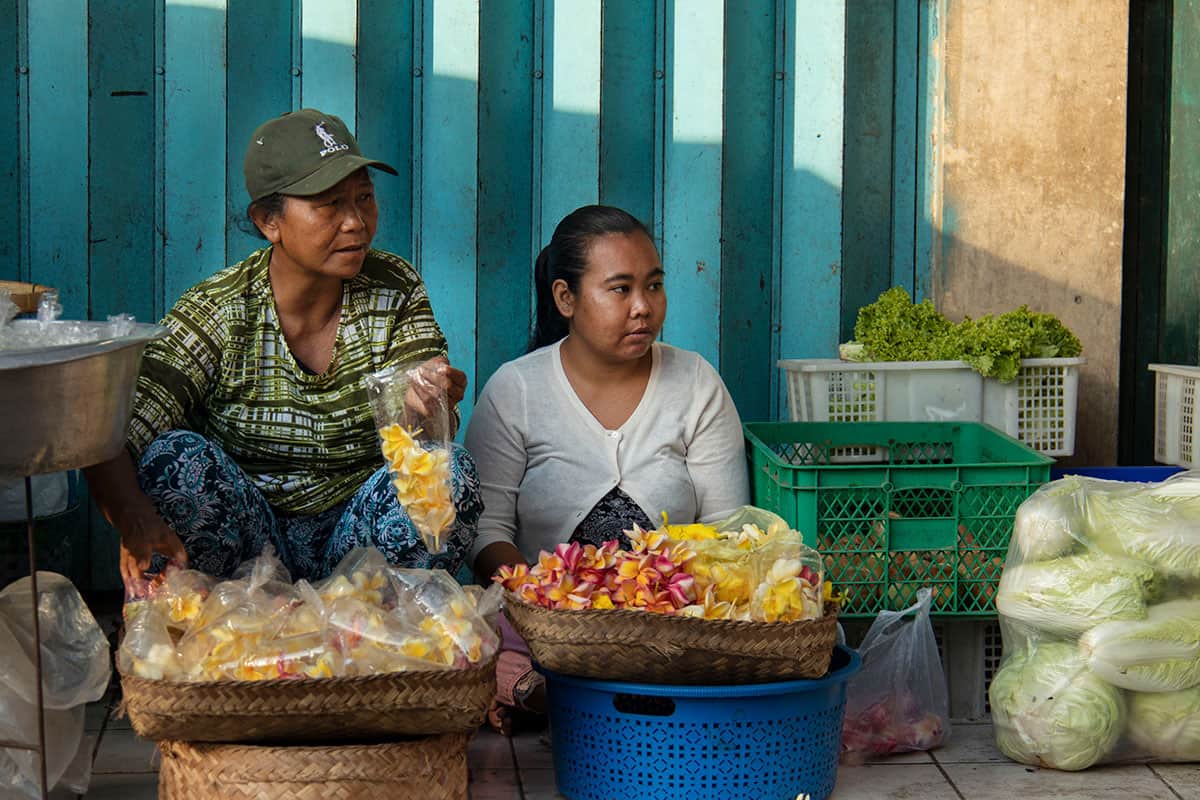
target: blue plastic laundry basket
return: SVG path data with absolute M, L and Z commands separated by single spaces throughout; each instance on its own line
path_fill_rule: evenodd
M 862 666 L 858 653 L 838 645 L 825 678 L 738 686 L 679 686 L 610 682 L 577 678 L 546 671 L 549 716 L 558 791 L 572 800 L 611 800 L 636 797 L 651 800 L 673 800 L 735 798 L 739 800 L 825 800 L 833 791 L 838 766 L 847 681 Z

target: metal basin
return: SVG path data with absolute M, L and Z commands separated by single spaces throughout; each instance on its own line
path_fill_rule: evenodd
M 0 478 L 49 473 L 88 466 L 111 459 L 119 453 L 126 437 L 142 355 L 147 342 L 167 334 L 165 327 L 138 323 L 130 335 L 112 338 L 110 322 L 71 322 L 103 337 L 84 343 L 33 348 L 0 350 Z M 12 323 L 15 329 L 38 322 L 21 320 Z

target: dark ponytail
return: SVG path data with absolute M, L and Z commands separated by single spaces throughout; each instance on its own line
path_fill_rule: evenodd
M 603 235 L 642 233 L 653 240 L 645 226 L 626 211 L 611 206 L 589 205 L 577 209 L 565 217 L 556 227 L 550 242 L 540 253 L 535 263 L 534 278 L 536 293 L 536 315 L 529 348 L 529 352 L 558 341 L 569 333 L 568 321 L 559 313 L 553 297 L 552 287 L 556 280 L 564 280 L 572 293 L 578 294 L 581 277 L 587 269 L 589 250 L 593 240 Z

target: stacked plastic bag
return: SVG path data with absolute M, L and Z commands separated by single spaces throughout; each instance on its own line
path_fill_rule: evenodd
M 444 571 L 395 568 L 374 548 L 358 548 L 350 552 L 328 578 L 315 584 L 302 580 L 292 584 L 282 564 L 269 552 L 248 564 L 229 581 L 217 583 L 203 573 L 174 569 L 136 588 L 125 607 L 126 633 L 117 656 L 122 674 L 177 681 L 250 680 L 341 677 L 413 670 L 463 669 L 488 661 L 500 645 L 493 621 L 500 604 L 500 591 L 461 586 Z
M 65 787 L 79 794 L 86 792 L 91 772 L 91 740 L 84 733 L 85 704 L 102 699 L 111 675 L 109 646 L 101 629 L 70 580 L 51 572 L 38 572 L 39 620 L 43 676 L 48 785 Z M 23 577 L 0 592 L 0 739 L 37 745 L 37 716 L 30 580 Z M 0 796 L 40 797 L 38 755 L 31 751 L 0 749 Z
M 1200 761 L 1200 472 L 1188 472 L 1158 484 L 1133 484 L 1070 476 L 1044 486 L 1020 506 L 997 601 L 1004 640 L 1004 656 L 989 693 L 997 745 L 1007 756 L 1020 762 L 1066 770 L 1084 769 L 1095 764 L 1121 760 Z

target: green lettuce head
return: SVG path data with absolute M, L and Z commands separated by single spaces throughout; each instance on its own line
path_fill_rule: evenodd
M 1086 769 L 1106 757 L 1118 741 L 1125 719 L 1124 701 L 1119 691 L 1090 672 L 1074 645 L 1063 643 L 1044 643 L 1026 651 L 1019 651 L 1007 659 L 992 681 L 989 694 L 997 746 L 1006 756 L 1021 763 L 1070 771 Z
M 1200 761 L 1200 687 L 1180 691 L 1156 693 L 1133 692 L 1128 695 L 1129 711 L 1127 733 L 1142 755 L 1158 760 L 1177 761 Z

